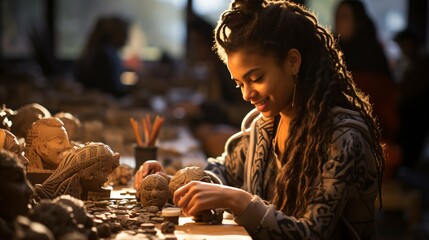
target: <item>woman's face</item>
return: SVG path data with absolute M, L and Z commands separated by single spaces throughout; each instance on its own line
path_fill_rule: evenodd
M 17 215 L 21 215 L 25 216 L 28 214 L 30 201 L 32 196 L 33 192 L 32 188 L 27 179 L 23 168 L 18 166 L 14 167 L 0 168 L 0 193 L 1 197 L 0 204 L 0 213 L 2 218 L 9 220 L 13 220 Z
M 335 19 L 335 31 L 337 35 L 340 35 L 341 40 L 346 40 L 351 38 L 353 34 L 354 30 L 354 19 L 353 12 L 350 6 L 344 4 L 338 7 Z
M 288 113 L 291 109 L 292 99 L 294 88 L 294 75 L 298 73 L 300 60 L 299 52 L 295 49 L 288 51 L 290 52 L 282 63 L 278 63 L 274 57 L 270 55 L 263 56 L 254 52 L 243 50 L 239 50 L 235 52 L 228 54 L 228 58 L 227 65 L 233 79 L 241 90 L 244 101 L 248 101 L 252 104 L 266 117 L 273 117 L 283 111 Z M 299 55 L 299 63 L 289 57 L 292 50 Z

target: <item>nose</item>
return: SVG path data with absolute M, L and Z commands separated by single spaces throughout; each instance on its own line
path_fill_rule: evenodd
M 242 88 L 242 94 L 243 98 L 245 101 L 249 101 L 256 96 L 256 91 L 248 84 L 244 84 Z

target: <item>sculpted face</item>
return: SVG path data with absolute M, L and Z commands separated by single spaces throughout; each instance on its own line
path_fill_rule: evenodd
M 137 195 L 140 199 L 141 205 L 145 207 L 150 206 L 157 206 L 161 208 L 165 205 L 170 195 L 168 184 L 167 180 L 163 177 L 157 174 L 152 174 L 145 177 L 142 182 L 137 192 Z
M 115 168 L 119 166 L 119 157 L 120 157 L 119 153 L 115 153 L 111 156 L 106 156 L 110 159 L 104 160 L 100 160 L 99 163 L 94 165 L 87 169 L 84 173 L 82 182 L 83 186 L 86 190 L 93 191 L 100 191 L 104 184 L 108 181 L 108 177 L 112 172 Z
M 17 215 L 21 215 L 26 216 L 29 211 L 29 206 L 30 202 L 33 192 L 32 188 L 27 179 L 25 173 L 24 169 L 22 165 L 18 164 L 18 159 L 14 158 L 17 156 L 9 152 L 7 153 L 4 151 L 0 151 L 0 217 L 8 221 L 13 220 Z M 12 160 L 16 162 L 12 162 Z
M 32 141 L 33 142 L 32 146 L 36 147 L 35 151 L 40 157 L 42 161 L 44 169 L 55 169 L 63 158 L 63 153 L 68 150 L 72 147 L 69 141 L 67 133 L 62 123 L 59 119 L 56 118 L 40 119 L 35 126 L 33 125 L 35 135 Z

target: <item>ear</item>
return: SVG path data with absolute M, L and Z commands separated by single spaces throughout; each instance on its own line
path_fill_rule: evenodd
M 299 51 L 295 48 L 293 48 L 289 50 L 286 58 L 286 63 L 290 68 L 292 72 L 292 74 L 296 75 L 299 73 L 301 62 L 301 55 Z
M 37 146 L 37 150 L 38 154 L 44 156 L 48 156 L 48 148 L 47 148 L 45 143 L 41 144 L 38 144 Z

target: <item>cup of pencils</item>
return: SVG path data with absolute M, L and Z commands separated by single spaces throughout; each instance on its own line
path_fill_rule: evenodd
M 130 122 L 134 132 L 136 139 L 136 144 L 134 145 L 134 149 L 135 165 L 134 172 L 137 172 L 140 167 L 145 161 L 150 160 L 157 160 L 157 154 L 158 148 L 156 144 L 160 130 L 164 122 L 164 118 L 157 115 L 152 122 L 149 114 L 147 114 L 140 121 L 142 127 L 142 131 L 140 131 L 139 122 L 134 118 L 130 118 Z

